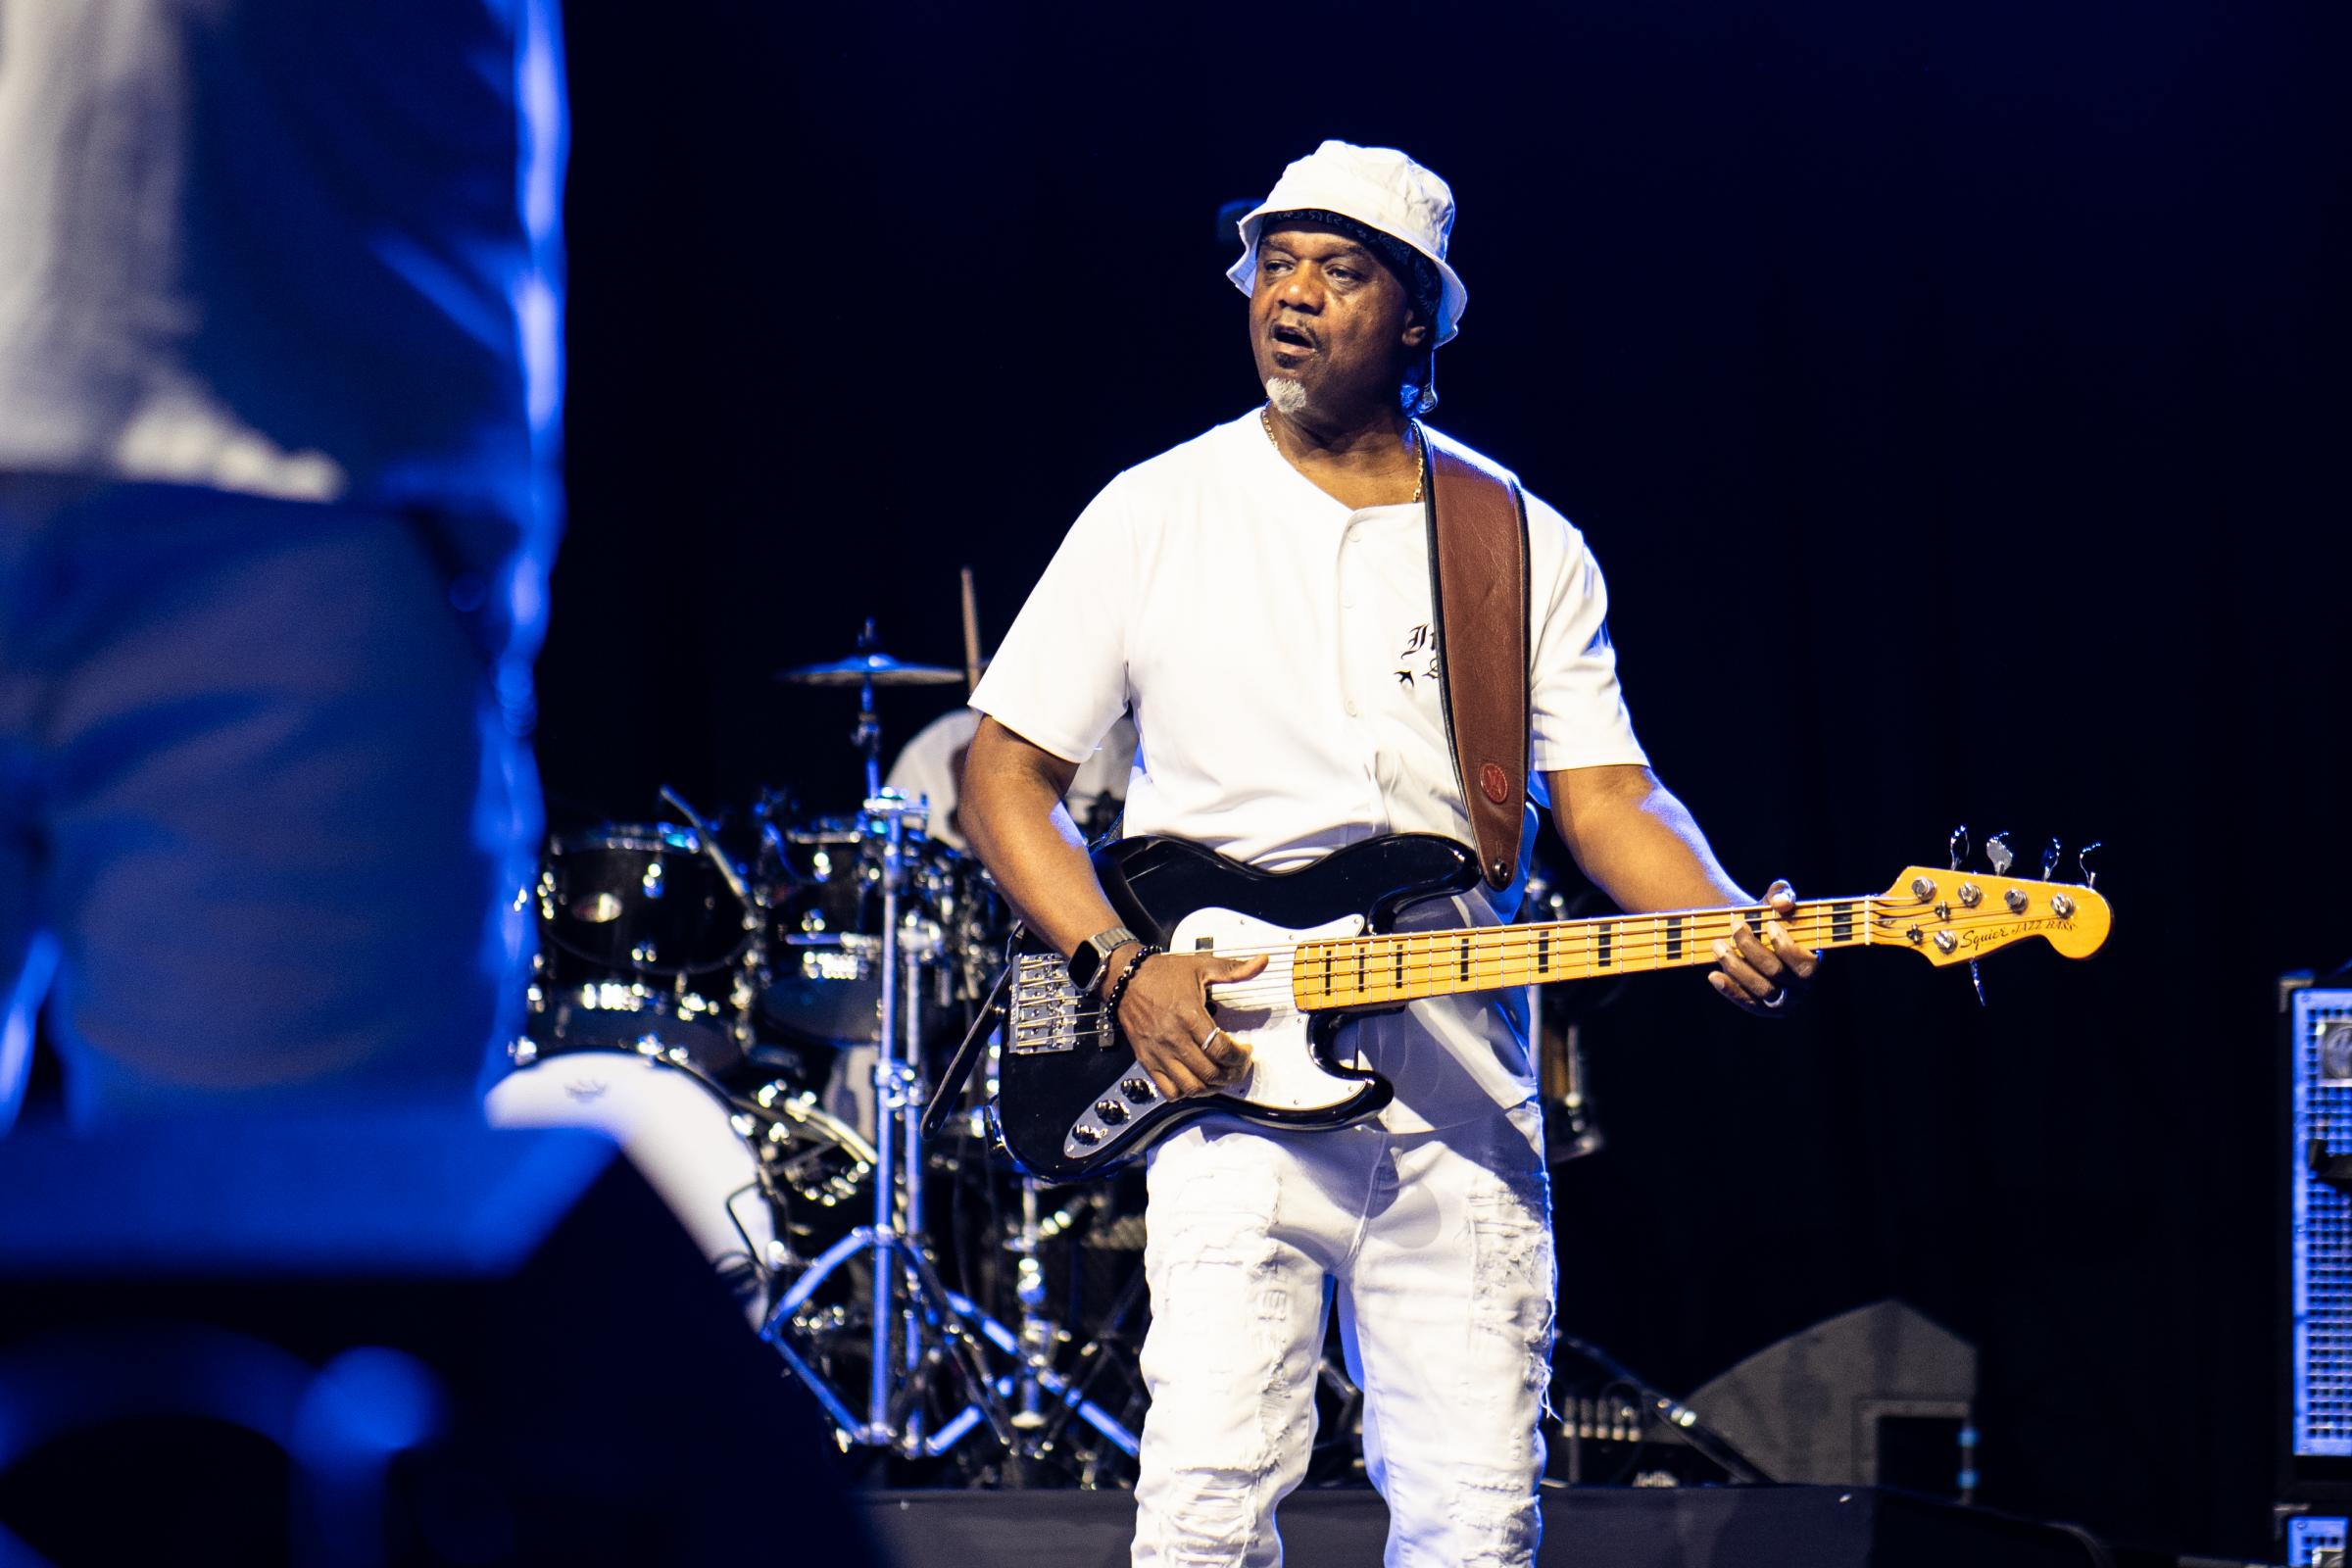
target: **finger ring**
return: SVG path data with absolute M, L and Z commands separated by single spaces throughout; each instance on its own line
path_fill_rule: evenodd
M 1776 987 L 1771 994 L 1759 1001 L 1759 1005 L 1769 1009 L 1776 1009 L 1782 1007 L 1788 1000 L 1788 993 L 1786 987 Z
M 1199 1043 L 1200 1049 L 1204 1052 L 1208 1051 L 1211 1044 L 1221 1031 L 1213 1022 L 1208 1032 Z

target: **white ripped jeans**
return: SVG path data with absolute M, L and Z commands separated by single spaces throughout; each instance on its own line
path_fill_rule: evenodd
M 1152 1399 L 1143 1435 L 1135 1568 L 1268 1568 L 1282 1561 L 1273 1509 L 1302 1478 L 1311 1449 L 1314 1386 L 1324 1341 L 1324 1275 L 1333 1278 L 1349 1372 L 1364 1391 L 1367 1469 L 1392 1510 L 1387 1568 L 1525 1568 L 1534 1561 L 1540 1529 L 1536 1493 L 1544 1451 L 1538 1427 L 1548 1372 L 1555 1272 L 1539 1107 L 1532 1103 L 1444 1131 L 1399 1135 L 1373 1123 L 1320 1133 L 1274 1133 L 1218 1119 L 1196 1123 L 1159 1145 L 1150 1156 L 1147 1263 L 1153 1314 L 1141 1364 Z

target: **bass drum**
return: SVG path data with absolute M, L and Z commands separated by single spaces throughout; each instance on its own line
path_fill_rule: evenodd
M 610 1135 L 669 1208 L 757 1328 L 763 1316 L 779 1234 L 755 1147 L 734 1125 L 736 1105 L 715 1083 L 693 1069 L 652 1054 L 601 1050 L 578 1050 L 540 1058 L 501 1079 L 486 1096 L 487 1117 L 495 1127 L 584 1127 Z
M 710 1075 L 660 1054 L 585 1049 L 539 1058 L 494 1084 L 486 1100 L 489 1121 L 503 1127 L 586 1127 L 612 1137 L 687 1231 L 756 1329 L 814 1261 L 872 1216 L 875 1152 L 869 1144 L 800 1095 L 773 1083 L 743 1099 L 732 1096 Z M 851 1282 L 863 1274 L 844 1269 L 828 1288 L 812 1293 L 808 1312 L 824 1320 L 847 1316 Z
M 528 1002 L 527 1034 L 540 1054 L 596 1049 L 676 1049 L 704 1071 L 726 1076 L 741 1065 L 757 920 L 691 830 L 657 824 L 612 826 L 553 841 L 535 890 L 540 941 Z

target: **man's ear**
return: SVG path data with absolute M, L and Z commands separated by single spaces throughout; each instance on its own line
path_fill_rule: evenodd
M 1408 324 L 1401 335 L 1400 341 L 1406 346 L 1419 348 L 1425 345 L 1430 335 L 1430 326 L 1418 318 L 1417 313 L 1409 313 L 1408 318 Z

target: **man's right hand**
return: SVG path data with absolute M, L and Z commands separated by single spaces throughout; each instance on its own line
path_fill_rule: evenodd
M 1207 986 L 1251 978 L 1266 968 L 1266 956 L 1231 960 L 1202 955 L 1163 954 L 1149 956 L 1127 985 L 1120 1002 L 1117 1022 L 1131 1050 L 1164 1098 L 1177 1099 L 1237 1082 L 1248 1066 L 1249 1053 L 1242 1043 L 1218 1028 L 1208 1009 Z M 1107 985 L 1123 972 L 1135 949 L 1123 947 L 1103 967 Z

